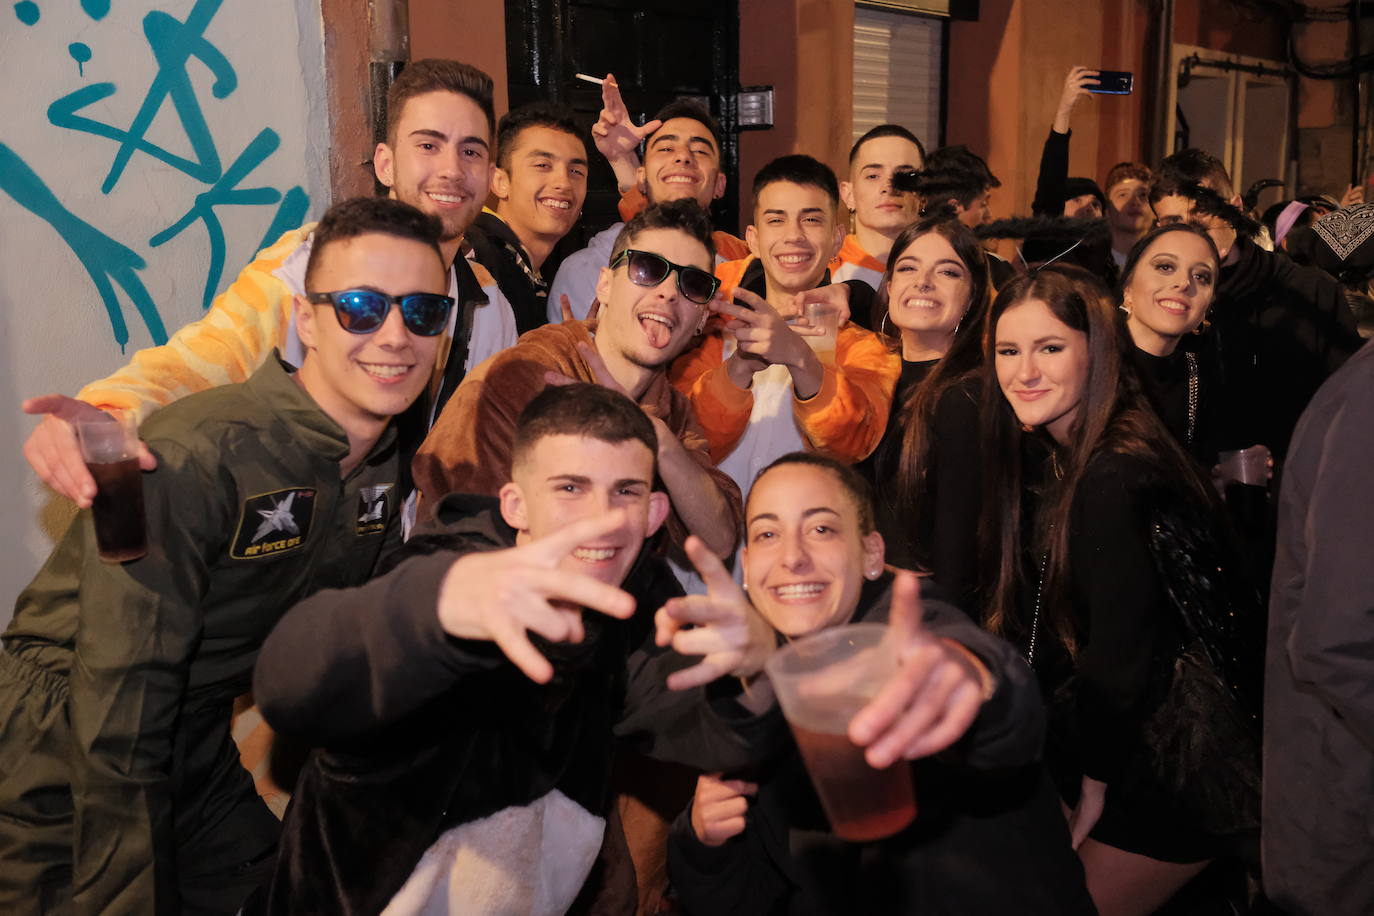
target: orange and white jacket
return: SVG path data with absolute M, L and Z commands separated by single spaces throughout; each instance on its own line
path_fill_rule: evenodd
M 880 284 L 886 265 L 871 255 L 860 246 L 855 235 L 851 234 L 845 237 L 843 245 L 829 266 L 832 281 L 837 283 L 853 279 L 861 280 L 876 290 Z
M 670 371 L 670 381 L 689 398 L 717 465 L 746 487 L 758 470 L 786 452 L 799 449 L 820 450 L 851 463 L 867 457 L 883 437 L 900 368 L 900 359 L 877 335 L 851 324 L 840 329 L 834 363 L 824 365 L 821 389 L 807 400 L 796 399 L 787 367 L 772 366 L 755 374 L 751 388 L 740 388 L 729 377 L 724 362 L 734 351 L 734 339 L 722 328 L 709 329 L 699 345 L 676 360 Z M 748 269 L 753 259 L 721 265 L 717 272 L 724 284 L 756 287 L 761 268 Z

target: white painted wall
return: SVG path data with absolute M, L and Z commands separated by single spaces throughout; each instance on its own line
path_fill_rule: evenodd
M 310 0 L 5 0 L 0 11 L 0 143 L 27 166 L 26 170 L 0 148 L 0 474 L 0 627 L 10 618 L 13 603 L 66 525 L 71 508 L 45 490 L 22 459 L 21 445 L 37 421 L 19 412 L 22 398 L 49 392 L 75 393 L 81 386 L 122 366 L 132 353 L 155 340 L 125 289 L 114 283 L 118 311 L 127 325 L 127 344 L 121 349 L 104 301 L 73 248 L 51 224 L 53 209 L 28 175 L 36 176 L 63 208 L 144 260 L 136 272 L 168 334 L 201 315 L 212 247 L 206 225 L 198 220 L 157 248 L 149 241 L 179 221 L 264 129 L 275 132 L 281 143 L 234 186 L 240 189 L 265 189 L 268 198 L 308 196 L 305 214 L 290 225 L 317 218 L 328 200 L 328 120 L 319 1 Z M 171 51 L 193 45 L 214 63 L 193 54 L 186 65 L 165 72 L 186 74 L 193 99 L 219 163 L 198 155 L 170 97 L 158 107 L 143 141 L 201 165 L 196 175 L 136 149 L 108 194 L 101 191 L 121 146 L 120 141 L 62 125 L 50 105 L 104 83 L 114 88 L 100 99 L 78 96 L 86 105 L 72 115 L 128 131 L 160 75 L 149 35 Z M 279 201 L 215 207 L 224 235 L 224 266 L 213 293 L 223 290 L 252 255 L 279 213 Z M 83 242 L 77 246 L 89 259 L 99 247 Z M 206 45 L 191 40 L 200 31 Z

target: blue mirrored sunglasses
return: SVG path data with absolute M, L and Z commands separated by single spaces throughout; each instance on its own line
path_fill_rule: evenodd
M 454 299 L 450 297 L 431 293 L 415 293 L 399 296 L 391 296 L 375 290 L 354 289 L 332 292 L 308 293 L 306 297 L 311 304 L 332 304 L 339 325 L 349 333 L 360 334 L 373 333 L 383 325 L 393 303 L 400 308 L 403 322 L 408 331 L 419 336 L 435 336 L 445 328 Z

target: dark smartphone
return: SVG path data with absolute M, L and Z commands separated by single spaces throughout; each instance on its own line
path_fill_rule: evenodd
M 1091 93 L 1106 94 L 1131 94 L 1133 87 L 1133 74 L 1128 71 L 1100 70 L 1097 75 L 1098 85 L 1086 87 Z

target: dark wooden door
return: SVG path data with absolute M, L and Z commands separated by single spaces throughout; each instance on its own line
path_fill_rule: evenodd
M 727 177 L 727 194 L 713 205 L 712 216 L 715 227 L 735 232 L 738 212 L 738 142 L 735 94 L 738 89 L 738 0 L 699 0 L 692 4 L 662 0 L 507 0 L 506 11 L 509 98 L 511 107 L 537 100 L 550 100 L 569 105 L 588 129 L 597 118 L 601 107 L 600 87 L 573 78 L 577 72 L 599 76 L 614 72 L 627 107 L 638 124 L 678 96 L 696 97 L 719 119 L 723 130 L 722 169 Z M 584 238 L 619 220 L 616 182 L 610 167 L 591 149 L 588 194 L 579 228 Z

